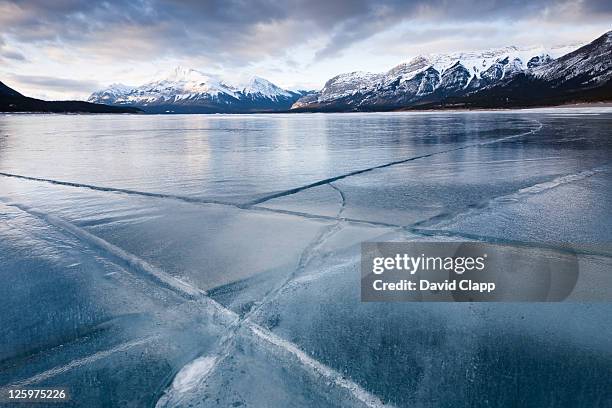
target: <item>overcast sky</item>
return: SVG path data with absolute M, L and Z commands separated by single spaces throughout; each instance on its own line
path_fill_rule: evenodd
M 50 99 L 84 99 L 93 91 L 114 82 L 139 86 L 157 75 L 180 65 L 223 76 L 229 79 L 260 75 L 283 87 L 317 89 L 329 78 L 339 73 L 359 70 L 380 72 L 419 54 L 472 50 L 512 45 L 523 46 L 540 45 L 547 46 L 590 41 L 612 28 L 612 0 L 559 1 L 429 0 L 392 1 L 338 0 L 219 0 L 132 0 L 118 1 L 64 0 L 36 0 L 10 1 L 0 0 L 0 80 L 27 95 Z

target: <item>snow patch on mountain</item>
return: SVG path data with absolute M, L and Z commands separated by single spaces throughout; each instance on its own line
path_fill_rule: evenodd
M 521 48 L 514 46 L 466 52 L 461 52 L 446 54 L 432 54 L 422 57 L 416 57 L 427 59 L 434 68 L 441 74 L 457 62 L 464 66 L 470 73 L 472 77 L 475 76 L 480 77 L 481 72 L 485 71 L 493 65 L 507 58 L 515 68 L 519 68 L 516 61 L 520 61 L 520 65 L 526 67 L 528 61 L 537 56 L 539 60 L 544 60 L 549 61 L 565 54 L 578 48 L 583 44 L 573 44 L 548 48 L 542 46 Z
M 345 74 L 341 74 L 329 80 L 324 86 L 321 92 L 322 95 L 328 95 L 335 99 L 346 96 L 368 89 L 372 84 L 377 82 L 381 78 L 381 74 L 376 74 L 358 71 Z

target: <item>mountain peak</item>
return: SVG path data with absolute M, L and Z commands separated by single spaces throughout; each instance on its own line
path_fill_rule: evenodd
M 399 76 L 405 77 L 409 76 L 413 76 L 417 73 L 427 68 L 432 64 L 430 60 L 425 56 L 420 55 L 406 62 L 398 65 L 388 71 L 386 75 L 393 78 Z
M 256 75 L 253 75 L 247 80 L 247 84 L 251 84 L 264 83 L 264 84 L 271 83 L 271 82 L 264 78 Z
M 281 88 L 264 78 L 257 76 L 251 76 L 248 81 L 239 87 L 243 94 L 248 95 L 257 95 L 270 98 L 275 98 L 279 96 L 283 96 L 288 97 L 292 95 L 289 92 Z
M 167 73 L 162 75 L 158 80 L 163 80 L 179 82 L 184 81 L 197 81 L 202 80 L 206 81 L 213 77 L 213 76 L 191 68 L 187 68 L 182 66 L 178 66 L 174 68 L 174 69 Z
M 121 91 L 127 91 L 132 89 L 135 87 L 130 86 L 120 83 L 114 83 L 110 85 L 109 84 L 108 89 L 111 89 Z

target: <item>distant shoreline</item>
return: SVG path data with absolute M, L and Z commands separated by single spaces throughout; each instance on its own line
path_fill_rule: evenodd
M 24 111 L 20 112 L 16 111 L 0 111 L 0 114 L 39 115 L 39 114 L 58 115 L 141 115 L 149 116 L 166 115 L 255 115 L 268 114 L 272 115 L 277 114 L 304 114 L 331 113 L 335 114 L 342 113 L 350 114 L 377 113 L 444 112 L 474 112 L 497 111 L 501 112 L 508 111 L 522 111 L 544 109 L 583 108 L 612 108 L 612 101 L 604 102 L 578 102 L 559 105 L 544 105 L 502 108 L 498 107 L 493 108 L 471 107 L 425 108 L 421 109 L 413 107 L 409 108 L 401 108 L 390 110 L 338 111 L 294 110 L 281 111 L 239 112 L 220 112 L 198 113 L 176 113 L 118 112 L 74 112 Z

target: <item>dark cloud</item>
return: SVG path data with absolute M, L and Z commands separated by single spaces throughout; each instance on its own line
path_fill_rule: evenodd
M 500 21 L 505 21 L 506 24 L 524 19 L 557 19 L 561 22 L 569 20 L 578 21 L 584 18 L 590 18 L 595 14 L 593 4 L 587 1 L 578 3 L 574 1 L 539 0 L 535 1 L 515 0 L 504 1 L 496 0 L 457 0 L 453 1 L 439 0 L 413 0 L 409 1 L 387 1 L 371 2 L 369 7 L 360 7 L 360 13 L 351 16 L 340 21 L 329 40 L 328 44 L 317 52 L 317 58 L 325 58 L 336 55 L 345 48 L 355 43 L 385 30 L 404 21 L 435 24 L 441 27 L 448 24 Z M 438 29 L 436 35 L 443 33 L 449 37 L 463 34 L 458 31 L 453 32 Z M 564 13 L 568 6 L 571 6 L 571 17 Z M 411 41 L 418 41 L 420 36 L 416 35 Z M 600 14 L 597 18 L 606 18 Z M 607 16 L 612 16 L 609 9 Z M 599 14 L 603 11 L 599 6 Z
M 100 85 L 97 81 L 77 80 L 62 78 L 58 78 L 43 76 L 15 75 L 11 75 L 12 81 L 17 82 L 23 85 L 32 85 L 49 90 L 66 91 L 74 91 L 78 92 L 84 89 L 97 89 Z
M 27 60 L 24 55 L 19 52 L 12 49 L 7 49 L 6 46 L 6 42 L 2 36 L 0 36 L 0 61 L 5 60 L 25 61 Z
M 220 64 L 244 64 L 269 56 L 284 56 L 289 48 L 314 38 L 327 39 L 327 43 L 317 52 L 318 59 L 335 56 L 347 47 L 405 21 L 418 21 L 440 24 L 451 22 L 493 21 L 499 19 L 509 21 L 533 18 L 554 18 L 573 22 L 591 18 L 605 19 L 612 15 L 611 1 L 601 0 L 582 1 L 526 0 L 497 1 L 493 0 L 403 0 L 288 0 L 284 1 L 260 0 L 135 0 L 112 0 L 101 2 L 78 0 L 40 0 L 6 1 L 0 0 L 0 26 L 3 32 L 20 42 L 75 46 L 84 52 L 90 52 L 98 56 L 120 57 L 127 59 L 150 59 L 159 56 L 190 56 L 207 59 Z
M 583 3 L 583 7 L 587 10 L 589 14 L 595 14 L 604 13 L 604 16 L 609 16 L 612 12 L 612 2 L 609 0 L 591 0 Z
M 26 59 L 24 55 L 16 51 L 8 50 L 0 50 L 0 56 L 6 59 L 10 59 L 18 61 L 26 61 Z

